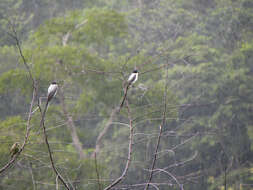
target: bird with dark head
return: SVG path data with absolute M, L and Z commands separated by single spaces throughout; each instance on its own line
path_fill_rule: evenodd
M 135 68 L 129 77 L 128 80 L 128 84 L 129 86 L 136 82 L 138 79 L 138 70 L 136 69 Z
M 132 73 L 130 75 L 127 81 L 127 87 L 126 85 L 124 96 L 122 102 L 120 106 L 119 111 L 119 113 L 124 104 L 125 100 L 126 99 L 128 90 L 131 85 L 135 83 L 138 79 L 138 70 L 136 69 L 134 69 Z
M 56 96 L 58 88 L 58 86 L 57 82 L 53 81 L 53 83 L 52 81 L 48 88 L 47 98 L 47 102 L 46 103 L 45 108 L 42 114 L 42 117 L 39 130 L 40 130 L 41 127 L 44 121 L 44 116 L 45 118 L 46 113 L 49 103 L 52 99 L 53 98 Z M 38 130 L 37 135 L 39 132 Z
M 54 80 L 50 85 L 48 89 L 47 98 L 48 103 L 54 96 L 55 98 L 55 95 L 57 94 L 58 86 L 58 85 Z

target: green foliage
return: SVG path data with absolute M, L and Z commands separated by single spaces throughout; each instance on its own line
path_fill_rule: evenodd
M 25 95 L 29 94 L 30 91 L 31 93 L 31 81 L 29 81 L 26 71 L 19 69 L 13 69 L 15 70 L 10 70 L 2 74 L 0 78 L 0 93 L 2 94 L 6 94 L 10 93 L 14 91 L 18 91 L 22 94 Z
M 127 27 L 125 19 L 123 14 L 112 10 L 94 8 L 89 10 L 85 11 L 85 19 L 87 19 L 87 23 L 79 30 L 82 34 L 87 41 L 90 42 L 94 43 L 95 42 L 99 43 L 103 42 L 106 38 L 111 37 L 122 37 L 127 34 L 126 33 Z
M 103 179 L 115 179 L 121 175 L 124 169 L 128 152 L 129 130 L 129 121 L 127 109 L 123 107 L 120 113 L 116 113 L 110 122 L 111 112 L 119 106 L 123 96 L 125 83 L 133 69 L 137 68 L 140 72 L 138 81 L 128 89 L 128 98 L 134 132 L 133 142 L 132 159 L 128 174 L 116 188 L 123 188 L 123 185 L 133 185 L 147 182 L 150 167 L 153 159 L 164 109 L 164 101 L 165 87 L 167 83 L 166 102 L 166 120 L 157 156 L 156 168 L 165 168 L 183 184 L 185 190 L 196 189 L 204 189 L 217 190 L 224 189 L 224 168 L 227 167 L 227 189 L 251 189 L 242 184 L 253 184 L 252 167 L 253 122 L 252 117 L 253 103 L 252 84 L 253 40 L 253 6 L 250 0 L 199 0 L 121 1 L 115 0 L 105 1 L 95 0 L 60 1 L 4 0 L 0 2 L 0 106 L 0 156 L 0 165 L 4 166 L 10 158 L 9 149 L 14 142 L 23 142 L 28 109 L 32 93 L 32 83 L 21 59 L 17 58 L 18 53 L 13 40 L 6 32 L 10 32 L 7 17 L 14 26 L 21 41 L 21 47 L 32 73 L 39 85 L 36 101 L 40 98 L 43 110 L 48 86 L 52 80 L 59 82 L 60 88 L 56 97 L 51 101 L 46 115 L 45 124 L 56 167 L 66 179 L 70 180 L 77 189 L 98 189 L 97 176 L 92 154 L 96 147 L 97 138 L 109 123 L 109 128 L 101 140 L 97 161 L 102 187 L 110 183 Z M 50 163 L 42 131 L 38 134 L 41 113 L 37 110 L 32 116 L 29 141 L 16 163 L 0 179 L 0 189 L 15 189 L 18 184 L 19 189 L 50 189 L 55 188 L 55 175 L 49 167 Z M 171 177 L 162 172 L 155 172 L 152 183 L 175 183 Z M 80 159 L 79 151 L 73 142 L 77 139 L 81 142 L 81 151 L 88 157 Z M 178 186 L 169 187 L 164 185 L 160 189 L 177 189 Z M 168 63 L 168 80 L 166 81 L 166 65 Z M 35 188 L 31 177 L 32 173 L 36 184 Z M 72 120 L 74 127 L 69 125 Z M 224 162 L 223 155 L 227 157 Z
M 1 132 L 0 139 L 1 144 L 0 147 L 0 151 L 1 155 L 2 155 L 0 159 L 0 163 L 4 163 L 8 161 L 10 158 L 10 150 L 12 145 L 16 142 L 17 142 L 21 143 L 23 140 L 25 125 L 25 121 L 19 116 L 13 116 L 15 117 L 10 117 L 5 120 L 0 122 L 0 134 Z

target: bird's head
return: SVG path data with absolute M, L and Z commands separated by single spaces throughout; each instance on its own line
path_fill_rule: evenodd
M 50 84 L 56 85 L 54 84 L 56 84 L 58 83 L 54 81 Z
M 133 73 L 138 73 L 138 71 L 139 70 L 135 69 L 134 68 Z
M 19 142 L 15 142 L 15 146 L 18 147 L 20 146 L 20 143 Z

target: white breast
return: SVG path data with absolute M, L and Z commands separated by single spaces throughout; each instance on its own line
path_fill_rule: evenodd
M 132 84 L 136 82 L 138 78 L 138 73 L 133 73 L 129 76 L 128 81 L 129 82 Z
M 53 93 L 55 97 L 58 87 L 58 85 L 56 84 L 50 84 L 49 88 L 48 89 L 48 95 L 52 93 Z

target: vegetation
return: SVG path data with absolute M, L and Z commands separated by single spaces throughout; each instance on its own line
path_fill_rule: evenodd
M 253 190 L 253 24 L 253 0 L 144 0 L 132 1 L 110 0 L 77 0 L 73 1 L 63 0 L 1 0 L 0 5 L 0 166 L 0 190 L 23 189 L 39 190 L 64 189 L 124 189 L 245 190 Z M 55 98 L 50 102 L 44 121 L 44 126 L 40 127 L 42 116 L 46 101 L 47 88 L 52 81 L 59 82 L 59 90 Z M 136 67 L 139 72 L 139 80 L 129 88 L 125 104 L 119 113 L 118 109 L 124 95 L 124 90 L 128 76 Z M 10 154 L 10 149 L 15 143 L 19 143 L 19 153 Z M 56 170 L 52 169 L 53 164 Z

